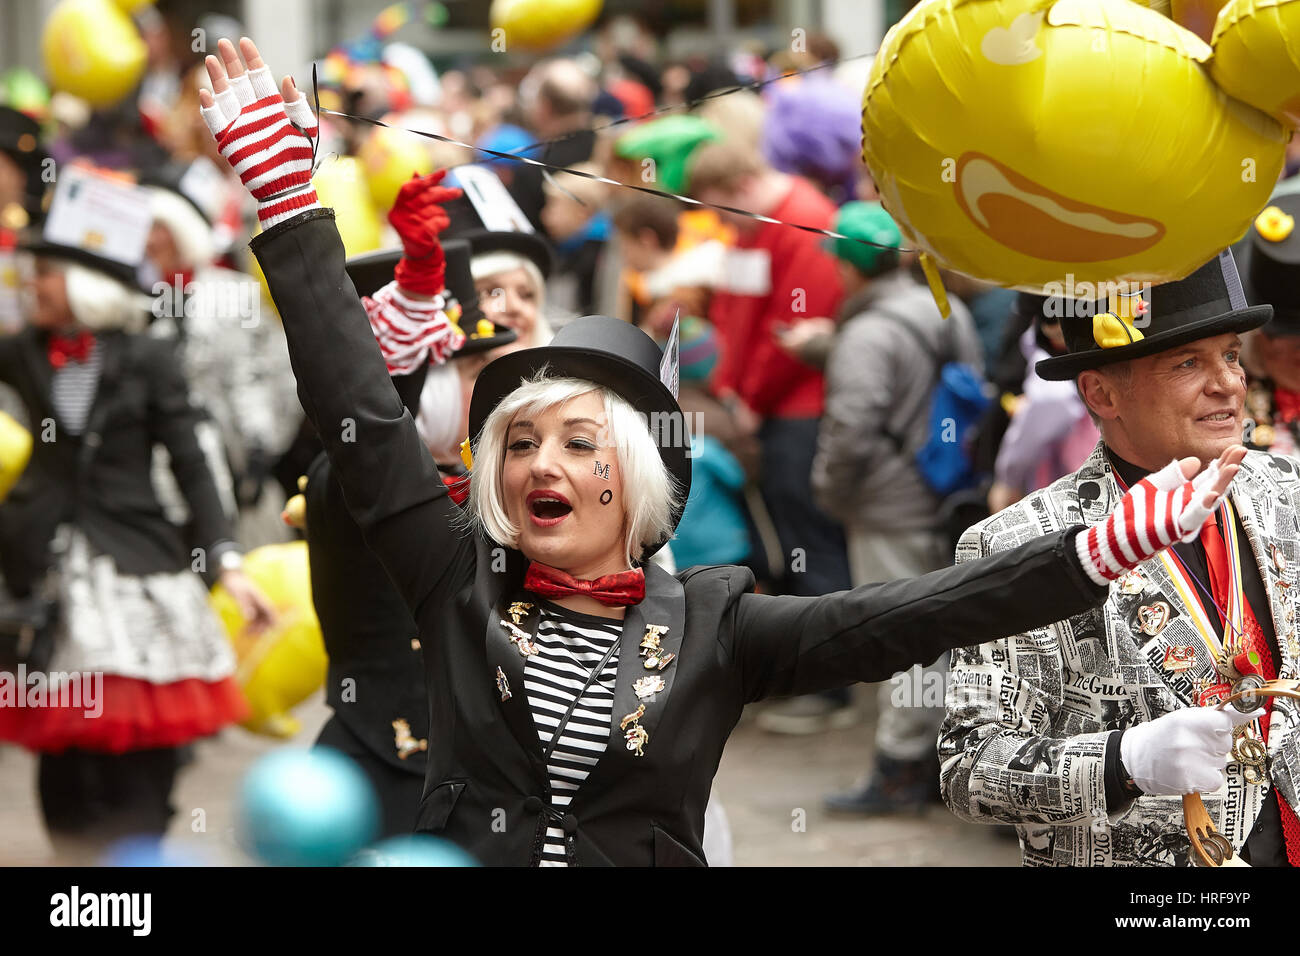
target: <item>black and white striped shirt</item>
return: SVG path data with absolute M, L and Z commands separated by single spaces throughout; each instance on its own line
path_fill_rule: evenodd
M 549 820 L 539 866 L 567 866 L 565 835 L 558 821 L 567 811 L 575 793 L 606 750 L 611 729 L 613 701 L 618 661 L 618 644 L 623 622 L 570 611 L 548 602 L 541 602 L 541 616 L 535 640 L 540 652 L 526 660 L 524 674 L 528 702 L 543 748 L 548 748 L 561 720 L 607 651 L 615 647 L 604 667 L 577 703 L 547 763 L 554 819 Z
M 98 341 L 91 349 L 85 362 L 70 362 L 53 372 L 51 384 L 51 403 L 64 428 L 72 435 L 78 435 L 83 431 L 96 395 L 103 359 L 103 351 Z

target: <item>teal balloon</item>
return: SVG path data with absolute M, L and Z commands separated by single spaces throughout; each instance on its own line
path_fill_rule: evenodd
M 344 863 L 378 834 L 380 817 L 377 798 L 367 777 L 350 759 L 328 748 L 315 748 L 309 751 L 281 750 L 260 759 L 246 775 L 240 792 L 238 814 L 240 839 L 245 848 L 264 863 L 283 866 L 336 866 Z
M 361 851 L 353 861 L 353 865 L 365 867 L 473 867 L 478 865 L 472 856 L 450 842 L 422 834 L 414 834 L 385 839 Z

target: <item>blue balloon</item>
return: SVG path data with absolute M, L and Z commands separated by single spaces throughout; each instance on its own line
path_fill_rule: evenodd
M 373 788 L 363 772 L 347 757 L 336 751 L 318 747 L 309 751 L 281 750 L 260 759 L 245 777 L 239 799 L 238 813 L 240 840 L 252 854 L 267 864 L 289 866 L 339 866 L 376 836 L 379 828 L 379 807 Z
M 412 834 L 385 839 L 361 851 L 352 861 L 352 865 L 366 867 L 473 867 L 478 865 L 472 856 L 450 842 L 422 834 Z

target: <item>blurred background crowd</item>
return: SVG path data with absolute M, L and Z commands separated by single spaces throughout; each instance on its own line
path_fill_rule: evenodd
M 666 559 L 675 565 L 746 563 L 767 591 L 814 595 L 947 566 L 959 531 L 1082 464 L 1098 436 L 1071 383 L 1044 383 L 1032 371 L 1036 359 L 1064 350 L 1054 303 L 944 273 L 953 315 L 946 322 L 861 160 L 860 95 L 878 37 L 907 10 L 906 0 L 658 0 L 554 3 L 563 23 L 526 22 L 495 28 L 488 4 L 319 0 L 18 0 L 0 7 L 0 336 L 17 334 L 41 307 L 38 269 L 15 246 L 43 220 L 59 182 L 75 170 L 134 188 L 149 211 L 148 236 L 131 285 L 142 299 L 131 333 L 170 342 L 209 437 L 203 460 L 242 551 L 296 542 L 292 501 L 319 445 L 303 424 L 282 334 L 246 243 L 256 228 L 255 207 L 200 120 L 197 92 L 209 82 L 201 62 L 221 37 L 253 36 L 275 70 L 289 72 L 321 109 L 316 191 L 334 210 L 350 257 L 398 245 L 386 217 L 405 179 L 449 167 L 448 182 L 482 194 L 460 232 L 470 239 L 473 288 L 485 316 L 518 334 L 514 348 L 540 345 L 574 316 L 605 313 L 638 325 L 662 343 L 679 323 L 682 406 L 694 428 L 692 497 Z M 899 699 L 899 687 L 934 687 L 920 671 L 909 681 L 882 685 L 857 787 L 823 795 L 828 810 L 867 815 L 910 813 L 938 800 L 935 744 L 943 696 Z M 847 692 L 770 703 L 755 718 L 763 733 L 813 736 L 860 724 L 862 703 Z M 0 383 L 0 495 L 15 485 L 39 421 L 19 392 Z M 262 571 L 257 583 L 277 612 L 270 632 L 300 639 L 305 624 L 290 621 L 304 578 Z M 1256 340 L 1250 351 L 1254 373 L 1299 390 L 1293 342 Z M 177 529 L 194 525 L 164 452 L 149 465 L 157 495 Z M 250 699 L 256 712 L 245 723 L 267 733 L 292 734 L 286 715 Z M 305 678 L 283 696 L 286 708 L 319 688 L 325 665 L 318 649 Z M 241 665 L 248 665 L 241 612 L 222 605 Z M 425 433 L 436 457 L 465 435 Z M 24 572 L 4 562 L 13 593 Z M 600 11 L 575 35 L 572 23 Z

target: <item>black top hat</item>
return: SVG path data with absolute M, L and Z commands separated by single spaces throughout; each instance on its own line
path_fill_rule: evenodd
M 667 468 L 680 485 L 681 498 L 671 517 L 675 528 L 691 486 L 690 437 L 683 414 L 671 391 L 660 379 L 661 350 L 648 335 L 628 322 L 605 316 L 586 316 L 570 322 L 557 333 L 549 345 L 510 353 L 490 362 L 478 376 L 470 406 L 469 430 L 474 443 L 491 411 L 525 380 L 546 366 L 559 376 L 578 378 L 608 387 L 647 417 L 647 424 Z M 667 539 L 645 548 L 643 560 L 663 546 Z
M 1230 250 L 1225 250 L 1184 279 L 1154 286 L 1142 294 L 1144 304 L 1134 309 L 1139 317 L 1128 323 L 1112 313 L 1085 307 L 1086 316 L 1066 316 L 1061 321 L 1069 353 L 1042 360 L 1035 367 L 1040 377 L 1049 380 L 1068 380 L 1085 370 L 1158 353 L 1192 341 L 1228 333 L 1238 333 L 1263 326 L 1273 314 L 1268 305 L 1248 306 Z
M 470 271 L 470 246 L 464 240 L 446 240 L 441 242 L 446 262 L 445 282 L 448 294 L 460 305 L 460 314 L 456 321 L 466 336 L 465 343 L 454 355 L 465 356 L 489 350 L 516 341 L 517 333 L 505 326 L 492 323 L 492 333 L 484 334 L 480 326 L 486 319 L 480 307 L 476 290 Z M 348 259 L 345 268 L 359 296 L 372 295 L 393 280 L 395 268 L 404 252 L 399 248 L 365 253 Z
M 92 251 L 81 247 L 52 242 L 45 239 L 37 229 L 33 228 L 23 232 L 18 241 L 18 248 L 36 256 L 78 264 L 114 279 L 136 291 L 149 291 L 141 286 L 136 266 L 99 255 Z
M 201 205 L 199 199 L 184 187 L 184 177 L 189 167 L 171 163 L 155 167 L 141 174 L 138 180 L 139 186 L 163 189 L 182 198 L 198 213 L 205 223 L 212 226 L 212 218 L 208 211 Z
M 1300 335 L 1300 228 L 1300 193 L 1274 197 L 1267 208 L 1257 217 L 1245 240 L 1248 248 L 1243 282 L 1248 302 L 1273 306 L 1274 318 L 1261 330 L 1270 335 Z
M 555 255 L 549 242 L 543 237 L 534 233 L 519 231 L 498 231 L 488 229 L 474 204 L 466 194 L 442 204 L 451 221 L 442 234 L 445 239 L 461 239 L 470 242 L 472 256 L 479 256 L 494 252 L 511 252 L 525 257 L 536 265 L 544 278 L 549 277 L 555 266 Z

